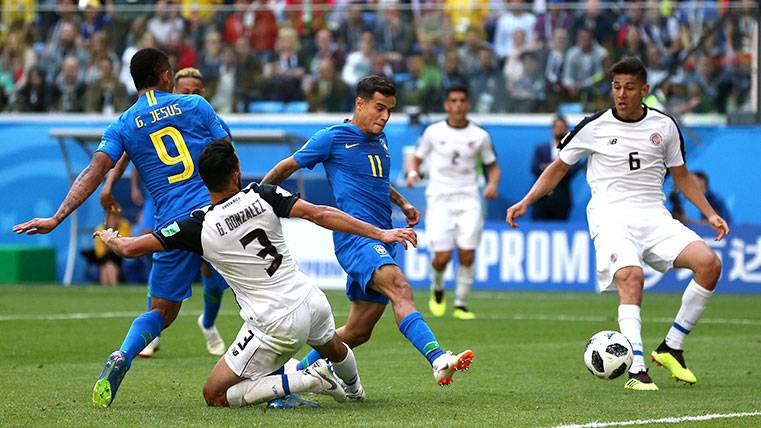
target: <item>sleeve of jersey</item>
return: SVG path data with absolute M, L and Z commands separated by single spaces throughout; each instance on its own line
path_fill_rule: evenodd
M 484 141 L 481 147 L 480 152 L 480 156 L 482 161 L 484 165 L 490 165 L 497 161 L 496 153 L 493 147 L 493 144 L 490 137 L 488 133 L 484 136 Z
M 666 166 L 669 168 L 681 166 L 685 164 L 685 150 L 683 137 L 677 125 L 674 122 L 672 131 L 665 141 L 665 150 Z
M 190 251 L 200 254 L 204 254 L 201 243 L 202 221 L 192 216 L 191 217 L 172 223 L 165 227 L 152 233 L 162 244 L 166 251 L 178 249 Z
M 228 125 L 218 116 L 217 117 L 222 127 L 231 139 L 233 139 L 232 134 Z
M 259 193 L 260 197 L 265 200 L 268 204 L 272 206 L 274 212 L 278 217 L 289 218 L 292 207 L 300 197 L 300 194 L 293 195 L 285 189 L 278 186 L 267 184 L 261 184 L 256 189 L 257 193 Z
M 314 134 L 299 150 L 295 152 L 293 156 L 298 165 L 303 168 L 313 169 L 317 164 L 327 160 L 330 155 L 332 140 L 332 135 L 327 129 L 323 129 Z
M 587 124 L 579 130 L 578 126 L 561 140 L 559 158 L 565 163 L 569 165 L 574 165 L 582 158 L 592 153 L 593 140 L 591 137 L 591 132 L 592 124 Z
M 120 126 L 118 121 L 108 126 L 103 135 L 100 143 L 96 150 L 104 153 L 110 157 L 114 165 L 116 164 L 124 152 L 123 142 L 122 141 L 118 130 Z
M 430 137 L 431 132 L 429 131 L 430 127 L 429 126 L 423 133 L 418 142 L 415 152 L 415 156 L 420 159 L 424 159 L 430 152 L 432 148 L 431 135 Z
M 230 137 L 229 131 L 224 124 L 212 107 L 206 100 L 199 96 L 198 105 L 203 118 L 211 134 L 213 141 L 220 140 Z

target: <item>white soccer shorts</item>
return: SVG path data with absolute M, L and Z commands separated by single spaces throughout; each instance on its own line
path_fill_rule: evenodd
M 238 376 L 251 379 L 256 379 L 268 375 L 282 367 L 305 343 L 314 346 L 320 346 L 331 340 L 335 334 L 335 324 L 330 305 L 324 293 L 313 286 L 308 296 L 296 309 L 287 315 L 266 325 L 256 325 L 249 321 L 244 323 L 235 340 L 228 349 L 224 357 L 227 365 Z
M 431 197 L 427 198 L 426 219 L 426 236 L 430 252 L 437 252 L 450 251 L 456 248 L 466 250 L 475 250 L 479 246 L 484 222 L 483 217 L 480 196 L 461 196 L 455 195 L 453 196 L 443 196 Z
M 624 267 L 637 266 L 644 268 L 643 263 L 662 273 L 671 269 L 676 258 L 690 243 L 703 240 L 700 236 L 677 220 L 672 218 L 667 214 L 652 215 L 648 213 L 637 218 L 628 218 L 609 222 L 601 228 L 594 240 L 596 255 L 597 277 L 597 291 L 615 290 L 614 276 L 617 271 Z

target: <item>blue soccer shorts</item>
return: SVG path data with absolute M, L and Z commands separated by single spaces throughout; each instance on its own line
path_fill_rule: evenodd
M 172 251 L 154 253 L 152 258 L 153 262 L 149 277 L 149 291 L 151 296 L 175 302 L 179 302 L 189 298 L 192 294 L 191 284 L 199 273 L 202 259 L 199 254 L 183 250 L 170 250 Z M 204 281 L 213 283 L 221 290 L 227 289 L 228 285 L 216 270 L 209 266 L 211 275 Z
M 382 304 L 389 304 L 389 299 L 385 296 L 370 288 L 370 282 L 375 271 L 385 265 L 398 265 L 394 259 L 396 255 L 396 244 L 389 244 L 363 237 L 351 236 L 348 242 L 344 242 L 340 249 L 336 251 L 337 260 L 347 274 L 346 294 L 350 301 L 367 301 Z

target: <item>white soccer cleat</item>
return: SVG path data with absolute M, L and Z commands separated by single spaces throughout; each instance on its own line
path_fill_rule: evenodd
M 160 348 L 160 338 L 156 337 L 137 355 L 140 357 L 145 358 L 149 358 L 153 356 L 155 352 L 157 352 Z
M 215 325 L 208 329 L 203 326 L 203 313 L 198 317 L 197 323 L 205 339 L 208 352 L 213 355 L 220 356 L 224 354 L 226 350 L 225 344 L 218 331 Z
M 456 355 L 449 351 L 435 359 L 433 363 L 433 374 L 438 384 L 442 386 L 450 385 L 453 381 L 453 374 L 457 371 L 464 371 L 468 369 L 474 357 L 474 353 L 470 350 L 466 350 L 461 353 Z
M 310 376 L 316 380 L 315 385 L 309 392 L 326 394 L 334 398 L 334 400 L 340 403 L 346 401 L 347 395 L 343 388 L 340 386 L 340 382 L 330 369 L 327 362 L 323 359 L 320 359 L 303 371 L 304 375 Z

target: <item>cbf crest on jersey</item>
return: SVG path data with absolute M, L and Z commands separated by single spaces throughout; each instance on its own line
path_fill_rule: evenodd
M 373 247 L 378 254 L 383 257 L 384 256 L 389 256 L 387 249 L 382 245 L 378 244 Z
M 379 141 L 386 155 L 386 156 L 390 158 L 390 153 L 386 142 L 384 138 L 381 138 Z

